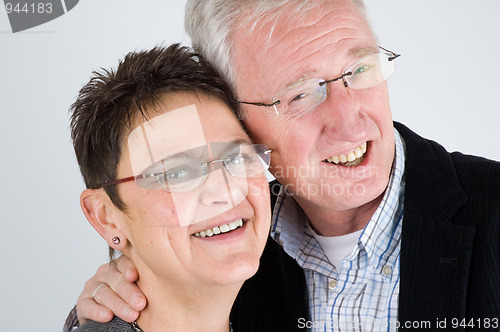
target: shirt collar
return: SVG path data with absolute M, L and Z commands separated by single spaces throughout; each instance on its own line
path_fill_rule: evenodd
M 389 241 L 395 237 L 400 237 L 401 222 L 403 209 L 404 189 L 405 149 L 403 140 L 395 128 L 395 155 L 388 185 L 383 198 L 376 211 L 361 234 L 358 243 L 352 254 L 353 257 L 362 249 L 366 250 L 370 264 L 376 267 L 386 263 L 387 258 L 392 250 L 388 248 L 387 243 L 399 243 L 399 241 Z M 287 193 L 282 189 L 277 198 L 273 211 L 271 229 L 271 235 L 284 249 L 286 253 L 297 260 L 302 249 L 306 246 L 306 239 L 311 237 L 306 226 L 307 218 L 304 212 L 290 194 Z
M 405 159 L 404 144 L 402 139 L 395 128 L 395 156 L 387 189 L 382 200 L 374 214 L 361 234 L 358 244 L 353 254 L 364 248 L 366 250 L 369 261 L 373 267 L 377 267 L 386 263 L 387 257 L 391 254 L 393 247 L 399 243 L 403 211 L 404 193 L 404 181 Z

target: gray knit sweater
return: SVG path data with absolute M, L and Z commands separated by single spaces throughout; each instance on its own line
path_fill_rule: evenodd
M 75 330 L 75 332 L 136 332 L 137 330 L 132 327 L 131 324 L 126 322 L 115 316 L 110 322 L 106 323 L 101 323 L 90 321 Z

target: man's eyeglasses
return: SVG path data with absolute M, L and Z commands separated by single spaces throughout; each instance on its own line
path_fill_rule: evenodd
M 394 61 L 400 55 L 379 46 L 381 51 L 364 57 L 348 67 L 343 74 L 335 78 L 329 80 L 317 79 L 316 78 L 300 81 L 286 88 L 273 97 L 272 103 L 252 102 L 239 101 L 239 103 L 267 107 L 273 107 L 277 115 L 287 115 L 296 116 L 310 111 L 314 109 L 326 99 L 327 95 L 326 84 L 342 80 L 345 87 L 350 87 L 354 89 L 364 89 L 373 87 L 383 82 L 395 72 L 395 65 Z
M 187 192 L 203 184 L 207 178 L 209 173 L 208 169 L 210 165 L 221 163 L 225 170 L 232 176 L 242 178 L 250 178 L 258 176 L 267 170 L 270 164 L 271 150 L 262 144 L 246 144 L 238 145 L 233 143 L 223 142 L 213 142 L 209 144 L 212 151 L 225 151 L 220 159 L 203 162 L 199 161 L 199 156 L 206 156 L 208 148 L 207 146 L 200 147 L 171 156 L 155 163 L 149 167 L 141 174 L 103 183 L 93 189 L 103 188 L 118 184 L 135 180 L 138 186 L 147 189 L 162 189 L 168 192 Z

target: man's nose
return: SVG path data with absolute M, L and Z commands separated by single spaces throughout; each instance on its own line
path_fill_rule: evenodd
M 355 90 L 345 86 L 341 80 L 328 84 L 328 89 L 326 99 L 319 107 L 319 111 L 328 133 L 339 140 L 353 140 L 359 131 L 360 122 L 363 122 L 363 116 L 360 111 L 360 104 L 358 99 L 355 95 L 357 90 Z

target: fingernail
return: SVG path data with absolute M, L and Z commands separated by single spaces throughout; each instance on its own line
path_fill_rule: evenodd
M 127 269 L 125 276 L 127 280 L 129 279 L 131 272 L 132 274 L 132 269 L 128 268 L 130 269 Z
M 137 307 L 143 299 L 143 297 L 139 294 L 134 294 L 131 298 L 131 304 L 133 309 L 137 308 Z
M 107 310 L 101 310 L 99 313 L 100 317 L 103 319 L 107 319 L 109 315 L 109 311 Z
M 127 306 L 128 307 L 123 308 L 122 315 L 123 313 L 123 317 L 127 317 L 127 318 L 132 314 L 133 310 Z

